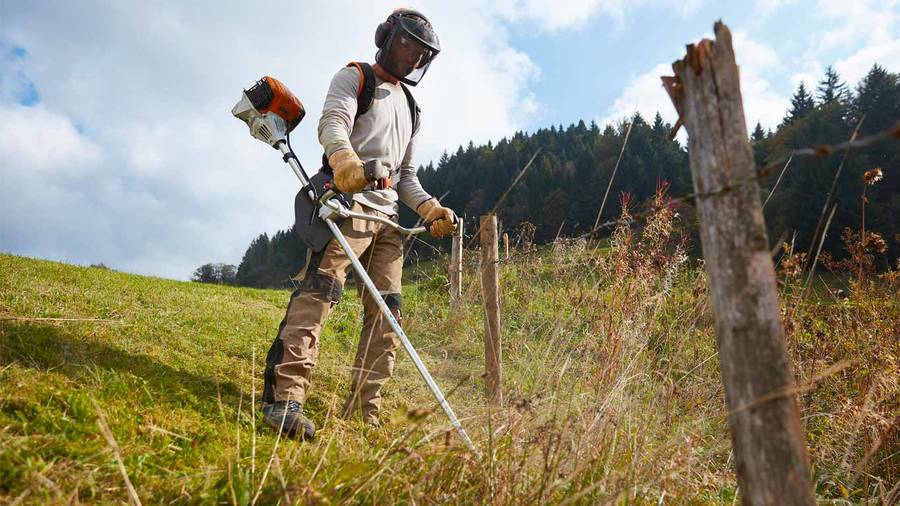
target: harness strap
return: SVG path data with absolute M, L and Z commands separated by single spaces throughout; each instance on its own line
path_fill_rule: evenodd
M 355 115 L 355 119 L 368 112 L 374 100 L 375 91 L 377 83 L 375 72 L 371 64 L 360 62 L 349 62 L 346 67 L 353 66 L 357 68 L 360 74 L 357 92 L 357 111 Z M 412 122 L 411 136 L 415 135 L 419 127 L 419 116 L 421 111 L 412 94 L 408 87 L 404 84 L 400 83 L 406 97 L 410 111 L 410 115 Z M 322 161 L 322 167 L 327 172 L 331 174 L 332 170 L 328 163 L 327 157 L 323 152 Z

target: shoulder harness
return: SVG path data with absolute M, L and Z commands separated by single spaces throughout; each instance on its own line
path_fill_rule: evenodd
M 374 71 L 372 65 L 362 62 L 349 62 L 346 67 L 354 66 L 359 70 L 360 74 L 359 83 L 357 91 L 357 111 L 355 115 L 355 119 L 367 113 L 371 107 L 374 100 L 375 91 L 377 84 L 376 76 Z M 401 82 L 400 84 L 406 96 L 409 107 L 412 120 L 412 134 L 414 136 L 419 127 L 419 118 L 421 111 L 412 94 L 408 87 Z M 323 152 L 322 165 L 326 171 L 331 172 L 331 168 L 328 164 L 327 156 Z

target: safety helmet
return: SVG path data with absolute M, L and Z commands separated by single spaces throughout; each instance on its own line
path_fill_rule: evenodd
M 420 82 L 434 58 L 440 51 L 439 39 L 428 19 L 418 11 L 401 8 L 392 12 L 385 21 L 379 24 L 375 33 L 375 43 L 378 48 L 376 62 L 399 80 L 413 87 Z

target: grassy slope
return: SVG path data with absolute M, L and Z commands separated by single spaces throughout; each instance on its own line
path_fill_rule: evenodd
M 282 441 L 267 473 L 276 437 L 254 420 L 249 391 L 261 389 L 260 369 L 289 294 L 285 292 L 192 284 L 0 255 L 0 366 L 0 501 L 22 497 L 27 502 L 84 500 L 123 501 L 127 495 L 113 455 L 99 431 L 93 398 L 106 415 L 130 476 L 144 502 L 247 503 L 264 480 L 260 502 L 309 500 L 365 502 L 438 500 L 452 502 L 558 502 L 572 497 L 584 502 L 655 502 L 659 497 L 692 498 L 693 502 L 730 504 L 734 492 L 721 390 L 702 275 L 671 262 L 647 282 L 628 283 L 587 270 L 577 256 L 547 251 L 504 267 L 504 360 L 508 407 L 498 410 L 482 403 L 479 289 L 470 275 L 464 312 L 452 320 L 446 315 L 444 277 L 425 267 L 405 287 L 405 326 L 426 363 L 446 392 L 458 386 L 449 399 L 481 449 L 496 456 L 493 463 L 470 459 L 440 413 L 422 417 L 421 408 L 433 408 L 431 396 L 403 352 L 385 395 L 390 422 L 378 431 L 332 417 L 347 387 L 347 369 L 354 353 L 360 306 L 355 293 L 347 292 L 324 332 L 308 411 L 321 430 L 314 443 Z M 896 388 L 874 386 L 896 362 L 873 359 L 868 348 L 862 364 L 801 400 L 807 413 L 815 412 L 809 436 L 820 493 L 860 499 L 878 481 L 861 480 L 839 467 L 844 448 L 854 463 L 873 445 L 866 428 L 870 413 L 849 409 L 862 404 L 879 417 L 896 413 Z M 815 309 L 799 306 L 792 354 L 801 383 L 829 364 L 861 350 L 832 348 L 824 359 L 818 347 L 849 327 L 816 328 Z M 100 318 L 114 321 L 14 321 L 8 317 Z M 895 303 L 876 310 L 871 319 L 897 318 Z M 874 340 L 883 339 L 885 330 L 867 325 Z M 883 481 L 891 468 L 882 465 L 874 474 Z M 847 313 L 853 329 L 868 323 Z M 889 447 L 878 451 L 876 457 L 896 458 Z
M 0 321 L 0 445 L 0 494 L 14 497 L 27 488 L 39 495 L 52 494 L 54 486 L 38 486 L 42 475 L 67 495 L 77 489 L 80 498 L 124 498 L 116 466 L 98 430 L 92 398 L 104 409 L 123 453 L 131 478 L 146 495 L 175 498 L 184 487 L 195 500 L 232 492 L 220 482 L 231 462 L 235 472 L 248 470 L 251 445 L 250 399 L 252 358 L 255 350 L 257 378 L 289 294 L 282 291 L 233 288 L 171 281 L 4 255 L 0 257 L 0 316 L 98 318 L 122 323 Z M 348 294 L 330 321 L 320 351 L 323 358 L 315 376 L 315 390 L 307 405 L 314 420 L 321 426 L 328 410 L 347 389 L 346 372 L 355 351 L 355 317 L 360 308 L 355 292 Z M 407 360 L 401 361 L 387 406 L 397 410 L 401 404 L 428 405 L 428 393 Z M 345 432 L 343 424 L 332 419 L 320 435 L 329 439 L 331 430 L 340 430 L 344 443 L 361 449 L 382 446 L 392 433 L 368 434 L 357 424 Z M 257 466 L 264 467 L 274 442 L 271 431 L 258 428 Z M 406 289 L 410 307 L 416 311 L 415 287 Z M 243 418 L 237 423 L 237 409 L 243 395 Z M 236 458 L 238 437 L 242 438 L 241 461 Z M 427 358 L 428 344 L 419 344 Z

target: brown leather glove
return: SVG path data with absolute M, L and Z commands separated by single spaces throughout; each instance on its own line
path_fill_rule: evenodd
M 343 149 L 334 152 L 328 159 L 329 166 L 333 169 L 335 187 L 341 192 L 346 193 L 354 193 L 363 190 L 367 183 L 365 178 L 364 165 L 355 152 L 350 149 Z
M 441 206 L 439 202 L 435 197 L 419 205 L 416 211 L 425 222 L 430 224 L 429 231 L 432 236 L 438 238 L 446 236 L 456 230 L 458 221 L 455 214 L 451 209 Z
M 347 149 L 334 151 L 328 160 L 334 174 L 334 184 L 341 193 L 354 193 L 364 190 L 371 184 L 371 189 L 381 189 L 390 188 L 392 184 L 389 170 L 386 166 L 377 160 L 371 160 L 364 164 L 353 150 Z

